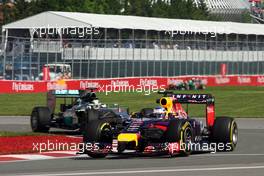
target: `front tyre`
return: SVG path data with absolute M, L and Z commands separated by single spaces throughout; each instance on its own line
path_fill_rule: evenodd
M 93 120 L 86 125 L 84 135 L 84 142 L 89 142 L 106 143 L 111 143 L 112 141 L 112 131 L 110 123 L 106 120 Z
M 105 119 L 106 120 L 95 120 L 91 121 L 86 125 L 84 135 L 84 142 L 87 143 L 111 143 L 112 141 L 112 131 L 110 123 Z M 107 153 L 103 153 L 94 151 L 86 151 L 87 155 L 93 158 L 105 158 L 107 155 Z
M 110 149 L 104 147 L 107 147 L 111 145 L 113 141 L 113 135 L 114 135 L 116 131 L 114 130 L 117 124 L 118 124 L 123 120 L 111 110 L 109 109 L 104 109 L 98 110 L 92 109 L 88 109 L 84 118 L 85 118 L 83 126 L 84 127 L 83 136 L 83 142 L 86 144 L 99 144 L 98 146 L 94 147 L 93 146 L 91 150 L 85 150 L 85 153 L 94 158 L 103 158 L 106 156 Z
M 227 117 L 218 117 L 220 118 L 216 118 L 213 128 L 213 134 L 212 139 L 213 137 L 213 142 L 215 142 L 219 145 L 220 144 L 224 144 L 224 150 L 222 150 L 222 151 L 232 151 L 235 149 L 238 142 L 238 128 L 237 124 L 233 118 Z M 218 150 L 221 151 L 221 150 L 220 149 Z
M 105 158 L 107 155 L 107 153 L 97 153 L 91 152 L 87 152 L 87 155 L 91 157 L 92 158 L 97 158 L 97 159 L 101 158 Z

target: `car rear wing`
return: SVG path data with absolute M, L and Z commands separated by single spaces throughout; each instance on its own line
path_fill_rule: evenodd
M 80 96 L 80 91 L 78 90 L 55 90 L 54 89 L 53 94 L 56 98 L 79 98 Z
M 187 104 L 187 114 L 188 112 L 188 104 L 205 104 L 206 106 L 205 110 L 207 126 L 211 129 L 214 124 L 215 118 L 215 101 L 214 97 L 210 94 L 176 94 L 172 92 L 168 92 L 166 91 L 162 93 L 160 92 L 158 93 L 163 94 L 163 97 L 162 98 L 157 100 L 157 103 L 162 104 L 164 107 L 172 105 L 170 103 L 174 104 L 178 103 L 183 104 Z
M 210 94 L 173 94 L 172 96 L 178 103 L 185 104 L 213 104 L 214 102 L 214 97 Z
M 174 102 L 173 103 L 190 104 L 213 104 L 214 102 L 214 97 L 210 94 L 176 94 L 172 92 L 167 92 L 168 91 L 164 92 L 159 92 L 159 94 L 163 94 L 163 97 L 172 97 Z M 158 98 L 157 103 L 160 103 L 160 99 L 159 100 Z

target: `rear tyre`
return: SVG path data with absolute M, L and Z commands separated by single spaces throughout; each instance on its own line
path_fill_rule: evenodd
M 34 107 L 31 114 L 31 127 L 33 132 L 48 132 L 50 128 L 51 117 L 51 113 L 48 107 Z
M 193 140 L 193 130 L 190 124 L 187 120 L 183 119 L 172 119 L 169 124 L 168 129 L 165 134 L 165 141 L 168 142 L 172 143 L 175 142 L 179 142 L 181 146 L 180 155 L 183 156 L 187 156 L 191 154 L 191 146 L 190 146 Z
M 238 128 L 237 124 L 233 118 L 227 117 L 218 117 L 220 118 L 216 118 L 213 128 L 213 134 L 212 139 L 213 137 L 213 142 L 215 142 L 219 145 L 220 144 L 224 144 L 224 145 L 223 149 L 218 147 L 219 148 L 218 151 L 232 151 L 235 149 L 238 142 Z

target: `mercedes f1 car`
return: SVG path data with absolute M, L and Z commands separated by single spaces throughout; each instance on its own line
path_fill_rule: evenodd
M 146 108 L 137 113 L 132 114 L 130 118 L 124 121 L 118 121 L 114 113 L 102 109 L 98 110 L 90 109 L 85 113 L 90 120 L 86 122 L 84 133 L 84 146 L 79 153 L 84 153 L 94 158 L 101 158 L 106 157 L 108 153 L 115 154 L 120 154 L 128 152 L 134 152 L 138 154 L 144 154 L 161 153 L 168 154 L 172 156 L 178 154 L 185 156 L 189 155 L 195 151 L 231 151 L 235 149 L 238 141 L 238 129 L 237 124 L 234 119 L 227 117 L 221 117 L 215 118 L 215 101 L 213 96 L 209 94 L 175 94 L 171 92 L 164 92 L 164 96 L 156 101 L 161 106 L 154 109 Z M 205 124 L 201 121 L 189 117 L 188 112 L 183 109 L 183 104 L 204 104 L 206 112 L 205 119 Z
M 79 115 L 77 114 L 82 114 L 81 112 L 91 109 L 95 110 L 100 111 L 101 109 L 105 111 L 108 110 L 112 112 L 112 116 L 121 121 L 129 118 L 128 109 L 120 106 L 116 104 L 114 105 L 107 105 L 100 102 L 96 95 L 94 91 L 96 89 L 89 89 L 87 90 L 57 90 L 48 92 L 47 97 L 47 106 L 38 106 L 33 108 L 31 115 L 31 127 L 34 132 L 48 132 L 51 127 L 64 129 L 69 130 L 77 130 L 81 132 L 83 131 L 87 116 Z M 56 105 L 56 100 L 60 99 L 59 102 L 64 102 L 60 104 L 60 111 L 57 113 L 55 113 Z M 60 101 L 62 99 L 64 101 Z

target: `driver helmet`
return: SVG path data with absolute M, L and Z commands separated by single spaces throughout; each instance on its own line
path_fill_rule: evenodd
M 159 107 L 154 108 L 153 112 L 154 116 L 155 114 L 157 118 L 164 118 L 166 114 L 166 112 L 165 108 L 159 106 Z

